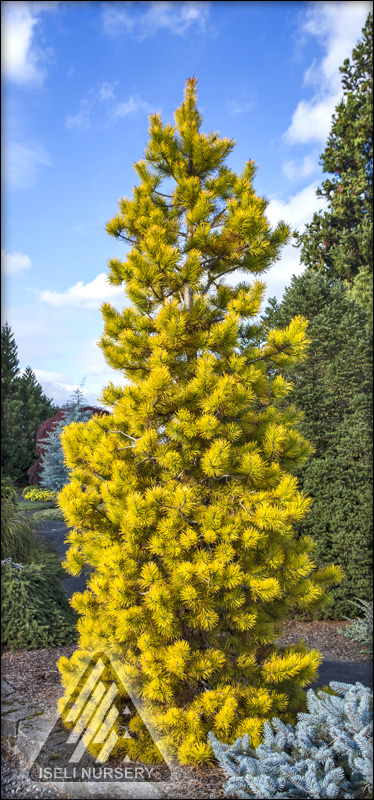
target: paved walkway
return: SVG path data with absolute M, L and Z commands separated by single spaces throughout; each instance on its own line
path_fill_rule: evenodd
M 336 681 L 344 683 L 354 684 L 358 682 L 373 689 L 373 663 L 368 661 L 360 662 L 349 662 L 324 660 L 319 668 L 319 674 L 318 681 L 312 684 L 310 688 L 321 688 L 332 681 Z
M 67 534 L 70 529 L 62 522 L 47 520 L 40 523 L 39 532 L 43 541 L 53 546 L 59 554 L 62 561 L 65 557 L 68 545 L 65 541 Z M 69 575 L 63 579 L 62 584 L 69 599 L 75 592 L 81 592 L 85 590 L 87 577 L 90 572 L 85 568 L 78 577 Z

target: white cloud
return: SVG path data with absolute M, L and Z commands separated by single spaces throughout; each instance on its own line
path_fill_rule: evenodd
M 302 99 L 295 110 L 289 127 L 285 135 L 286 141 L 291 144 L 312 141 L 325 142 L 331 127 L 331 117 L 335 107 L 342 95 L 340 67 L 346 58 L 351 58 L 351 52 L 359 39 L 368 14 L 372 6 L 370 2 L 345 2 L 326 0 L 322 2 L 314 2 L 309 5 L 301 32 L 303 36 L 315 36 L 325 52 L 324 58 L 314 61 L 304 73 L 304 84 L 314 86 L 316 91 L 310 100 Z
M 38 381 L 42 382 L 45 381 L 64 381 L 64 373 L 60 372 L 40 369 L 33 369 L 34 372 Z
M 12 303 L 7 305 L 4 317 L 10 324 L 17 344 L 21 370 L 28 365 L 32 368 L 46 395 L 53 398 L 58 405 L 68 401 L 78 383 L 85 379 L 83 391 L 88 404 L 97 405 L 99 397 L 104 387 L 111 381 L 116 384 L 123 384 L 123 375 L 117 370 L 112 370 L 105 361 L 103 353 L 97 342 L 103 332 L 103 322 L 99 312 L 84 308 L 78 312 L 76 307 L 59 307 L 40 303 L 36 313 L 35 304 L 21 307 Z M 121 308 L 125 305 L 122 298 Z
M 76 115 L 72 116 L 68 116 L 65 123 L 67 129 L 71 129 L 76 128 L 79 130 L 89 127 L 91 120 L 91 113 L 94 105 L 96 101 L 88 98 L 84 98 L 86 99 L 81 100 L 80 107 L 80 111 Z
M 106 2 L 102 4 L 102 16 L 104 31 L 110 35 L 117 35 L 123 31 L 130 32 L 133 30 L 135 23 L 135 19 L 124 6 L 124 3 L 120 6 L 117 1 L 115 4 Z
M 70 400 L 78 385 L 70 382 L 66 374 L 40 369 L 33 370 L 37 380 L 41 385 L 47 397 L 52 399 L 55 405 L 62 406 Z M 100 392 L 90 382 L 88 386 L 86 381 L 83 386 L 83 401 L 85 405 L 90 405 L 99 406 L 97 399 Z
M 115 82 L 111 84 L 107 82 L 102 83 L 99 89 L 99 96 L 101 100 L 112 99 L 114 99 L 114 86 L 118 84 L 118 81 Z
M 363 25 L 372 6 L 371 2 L 360 2 L 360 0 L 342 2 L 338 0 L 325 0 L 325 2 L 315 2 L 310 5 L 307 12 L 304 28 L 305 33 L 319 38 L 322 44 L 326 49 L 326 54 L 320 63 L 314 62 L 305 73 L 304 78 L 305 82 L 320 86 L 322 81 L 323 87 L 328 91 L 339 91 L 341 84 L 341 77 L 339 68 L 347 57 L 351 59 L 351 52 L 361 35 Z
M 313 216 L 314 212 L 324 208 L 326 201 L 322 198 L 316 196 L 316 190 L 319 182 L 313 182 L 288 199 L 284 200 L 274 197 L 269 199 L 269 204 L 266 210 L 266 215 L 273 227 L 282 219 L 294 229 L 301 231 L 304 227 L 306 223 L 310 222 Z
M 94 122 L 104 118 L 105 122 L 115 121 L 118 118 L 143 111 L 149 114 L 154 109 L 138 95 L 131 96 L 125 101 L 118 101 L 115 95 L 114 88 L 118 82 L 111 83 L 105 82 L 87 92 L 87 96 L 81 100 L 79 112 L 73 116 L 68 116 L 65 123 L 68 129 L 76 128 L 79 130 L 86 129 Z
M 126 116 L 130 114 L 138 113 L 138 111 L 143 111 L 149 115 L 152 111 L 152 107 L 147 102 L 142 100 L 139 95 L 135 95 L 130 97 L 127 101 L 119 102 L 116 106 L 113 112 L 115 117 L 121 117 Z
M 24 84 L 40 84 L 45 76 L 45 71 L 42 66 L 46 59 L 50 57 L 51 52 L 50 48 L 42 48 L 35 43 L 35 36 L 40 20 L 40 12 L 55 10 L 59 6 L 59 2 L 20 2 L 16 0 L 2 3 L 3 17 L 2 22 L 2 73 L 5 78 Z
M 43 73 L 38 64 L 38 57 L 31 47 L 34 30 L 38 20 L 32 14 L 29 6 L 23 3 L 8 2 L 4 4 L 4 10 L 2 38 L 2 71 L 5 76 L 18 82 L 40 82 L 43 78 Z
M 30 269 L 32 264 L 31 260 L 28 255 L 16 252 L 17 253 L 7 253 L 5 249 L 1 249 L 1 271 L 8 276 L 16 274 L 24 271 Z
M 300 263 L 300 250 L 294 246 L 290 244 L 283 249 L 280 261 L 273 266 L 265 276 L 266 284 L 266 289 L 265 300 L 262 308 L 264 309 L 270 297 L 276 296 L 278 300 L 281 300 L 285 289 L 289 285 L 293 275 L 299 276 L 306 267 Z
M 132 34 L 140 41 L 148 37 L 152 37 L 161 29 L 167 30 L 174 35 L 183 36 L 193 28 L 197 28 L 201 31 L 205 30 L 210 8 L 210 2 L 175 2 L 158 0 L 157 2 L 115 3 L 102 3 L 104 32 L 110 35 L 119 35 L 124 32 Z
M 62 292 L 47 290 L 40 292 L 38 299 L 43 302 L 56 307 L 75 307 L 99 309 L 103 301 L 113 302 L 122 300 L 122 307 L 126 302 L 123 288 L 110 285 L 107 281 L 107 274 L 103 272 L 96 276 L 92 281 L 85 284 L 81 280 L 73 286 Z
M 51 160 L 43 147 L 39 144 L 26 144 L 18 142 L 11 142 L 8 144 L 4 144 L 4 148 L 3 152 L 4 156 L 3 177 L 6 183 L 17 189 L 29 188 L 35 184 L 40 168 L 51 165 Z
M 77 384 L 68 383 L 66 374 L 40 369 L 34 369 L 33 371 L 37 380 L 41 385 L 46 396 L 52 399 L 55 405 L 62 406 L 70 399 L 74 391 L 77 387 Z M 91 399 L 89 400 L 86 393 L 83 388 L 84 397 L 88 404 L 91 404 Z
M 80 103 L 80 110 L 76 115 L 67 117 L 65 124 L 68 129 L 76 128 L 79 130 L 84 129 L 89 127 L 91 123 L 94 110 L 97 105 L 104 101 L 112 99 L 114 96 L 114 89 L 115 83 L 102 82 L 103 83 L 90 90 L 85 98 L 82 99 Z
M 290 180 L 297 180 L 309 176 L 318 170 L 318 155 L 314 155 L 308 154 L 299 162 L 291 160 L 284 163 L 282 169 L 283 174 Z
M 319 210 L 323 210 L 326 204 L 325 199 L 316 196 L 317 183 L 313 182 L 298 193 L 285 200 L 274 198 L 270 199 L 266 214 L 273 227 L 282 219 L 291 226 L 292 230 L 297 230 L 301 233 L 304 229 L 305 225 L 311 221 L 314 213 Z M 280 259 L 264 276 L 267 285 L 265 305 L 269 297 L 275 296 L 280 300 L 286 287 L 290 284 L 292 275 L 300 275 L 305 267 L 300 262 L 300 250 L 291 243 L 283 248 Z
M 97 401 L 105 386 L 111 382 L 115 384 L 123 383 L 123 375 L 109 367 L 106 362 L 102 351 L 95 339 L 83 343 L 79 351 L 74 357 L 70 358 L 68 371 L 56 371 L 41 369 L 33 369 L 37 379 L 41 384 L 47 397 L 52 397 L 56 404 L 61 405 L 69 400 L 78 383 L 83 383 L 83 397 L 87 404 L 94 405 L 102 405 Z M 77 378 L 77 383 L 72 383 L 72 372 Z
M 335 108 L 341 97 L 341 91 L 331 94 L 320 100 L 314 99 L 311 101 L 300 101 L 292 117 L 292 122 L 286 133 L 286 141 L 291 144 L 298 143 L 305 143 L 311 141 L 316 141 L 325 142 L 329 134 L 331 127 L 331 118 Z
M 37 380 L 41 384 L 43 391 L 48 398 L 52 399 L 55 405 L 61 407 L 68 402 L 71 398 L 78 385 L 53 378 L 54 373 L 42 370 L 33 370 Z M 95 381 L 95 379 L 90 379 L 86 381 L 83 387 L 83 404 L 98 407 L 104 407 L 99 398 L 104 388 L 111 381 L 116 384 L 116 376 L 118 384 L 118 375 L 103 375 L 103 380 Z
M 59 351 L 61 344 L 66 338 L 67 323 L 65 314 L 63 319 L 56 313 L 56 309 L 45 307 L 38 308 L 38 313 L 35 312 L 35 303 L 23 306 L 12 302 L 12 298 L 7 298 L 7 286 L 5 286 L 4 313 L 13 331 L 17 345 L 21 367 L 29 365 L 33 368 L 48 362 L 58 363 L 61 357 Z M 75 336 L 72 336 L 72 344 Z

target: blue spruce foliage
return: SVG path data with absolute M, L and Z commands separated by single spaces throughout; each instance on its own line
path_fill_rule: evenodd
M 88 420 L 92 415 L 93 411 L 84 411 L 82 407 L 82 392 L 79 386 L 73 393 L 71 401 L 65 407 L 65 416 L 53 429 L 42 442 L 44 449 L 41 459 L 41 469 L 40 484 L 45 488 L 58 493 L 69 480 L 69 472 L 64 462 L 64 456 L 61 443 L 61 436 L 62 430 L 73 422 L 83 422 Z
M 264 742 L 254 750 L 250 747 L 248 735 L 238 738 L 233 745 L 223 744 L 210 732 L 209 739 L 213 751 L 222 768 L 229 777 L 225 790 L 226 796 L 244 798 L 352 798 L 372 796 L 373 778 L 372 733 L 372 691 L 359 683 L 352 685 L 331 681 L 330 688 L 334 695 L 319 689 L 316 694 L 311 688 L 307 693 L 307 713 L 299 713 L 296 727 L 283 724 L 277 717 L 264 723 Z

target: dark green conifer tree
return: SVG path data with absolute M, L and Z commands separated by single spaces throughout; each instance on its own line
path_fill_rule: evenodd
M 19 368 L 18 351 L 14 336 L 7 321 L 1 328 L 1 402 L 2 406 L 6 397 L 9 397 L 15 380 L 19 373 Z
M 293 389 L 290 398 L 303 413 L 300 430 L 315 447 L 315 453 L 306 464 L 297 470 L 302 489 L 314 500 L 310 512 L 298 525 L 299 533 L 311 535 L 316 543 L 315 559 L 320 566 L 334 560 L 344 568 L 345 579 L 331 591 L 332 603 L 319 613 L 323 616 L 340 618 L 353 613 L 350 601 L 357 597 L 368 598 L 372 587 L 372 359 L 371 352 L 372 338 L 366 328 L 366 312 L 342 283 L 332 285 L 326 276 L 312 270 L 292 279 L 280 305 L 273 298 L 263 317 L 270 329 L 275 326 L 286 327 L 296 312 L 301 313 L 309 320 L 308 334 L 311 341 L 306 359 L 291 370 Z
M 77 635 L 76 629 L 77 615 L 70 607 L 61 582 L 63 572 L 57 563 L 32 563 L 15 566 L 10 562 L 2 565 L 1 608 L 2 608 L 1 637 L 1 644 L 15 650 L 27 650 L 71 644 L 76 641 Z
M 31 368 L 27 367 L 20 376 L 17 348 L 10 326 L 6 323 L 2 328 L 1 337 L 1 351 L 2 373 L 1 393 L 2 397 L 1 420 L 1 468 L 3 474 L 19 480 L 25 480 L 28 469 L 35 459 L 36 433 L 38 426 L 57 410 L 52 401 L 46 397 Z
M 317 195 L 326 198 L 328 205 L 326 212 L 315 213 L 313 219 L 298 240 L 302 245 L 301 260 L 308 268 L 320 270 L 332 281 L 346 280 L 350 288 L 354 289 L 356 296 L 372 311 L 373 217 L 372 205 L 373 167 L 373 58 L 372 50 L 373 27 L 373 16 L 370 12 L 362 33 L 362 38 L 353 50 L 351 61 L 347 58 L 340 69 L 342 76 L 343 97 L 336 108 L 329 137 L 320 162 L 328 176 L 317 191 Z

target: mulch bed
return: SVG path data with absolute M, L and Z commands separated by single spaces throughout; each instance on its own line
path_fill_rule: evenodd
M 364 648 L 362 644 L 350 639 L 339 633 L 339 629 L 344 629 L 351 624 L 347 621 L 317 620 L 308 622 L 300 620 L 289 620 L 284 623 L 282 638 L 278 642 L 284 646 L 289 645 L 303 639 L 308 649 L 315 649 L 319 650 L 326 660 L 351 662 L 360 661 L 371 661 L 370 654 L 361 652 Z
M 61 695 L 60 673 L 56 665 L 61 656 L 70 657 L 75 649 L 75 644 L 53 648 L 46 648 L 33 651 L 16 651 L 4 650 L 1 657 L 3 677 L 15 688 L 35 703 L 45 708 L 50 708 Z M 308 649 L 317 648 L 327 660 L 352 662 L 357 661 L 370 661 L 370 656 L 361 653 L 362 645 L 347 638 L 337 631 L 344 628 L 349 622 L 327 620 L 306 622 L 299 620 L 290 620 L 284 623 L 283 635 L 278 643 L 284 646 L 289 645 L 303 639 Z

